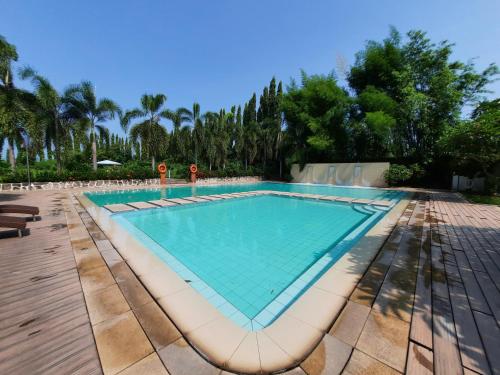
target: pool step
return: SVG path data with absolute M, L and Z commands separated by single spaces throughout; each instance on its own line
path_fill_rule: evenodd
M 134 208 L 126 204 L 118 203 L 120 204 L 114 204 L 104 205 L 104 209 L 105 208 L 114 213 L 121 212 L 131 211 L 135 209 Z
M 152 204 L 153 204 L 157 206 L 162 207 L 176 206 L 178 204 L 162 199 L 158 200 L 153 200 L 148 202 Z
M 197 203 L 227 199 L 243 198 L 252 196 L 269 195 L 293 197 L 307 199 L 342 202 L 352 204 L 356 204 L 388 208 L 393 205 L 393 202 L 385 200 L 373 200 L 361 198 L 357 198 L 333 196 L 327 196 L 316 194 L 299 193 L 276 191 L 269 191 L 253 191 L 237 193 L 219 194 L 187 197 L 183 198 L 163 198 L 159 200 L 154 200 L 147 202 L 133 202 L 125 204 L 113 204 L 103 206 L 113 213 L 130 211 L 135 209 L 139 210 Z
M 158 207 L 153 204 L 146 202 L 130 202 L 132 203 L 128 203 L 128 205 L 136 209 L 142 210 L 143 209 L 147 209 L 154 208 Z

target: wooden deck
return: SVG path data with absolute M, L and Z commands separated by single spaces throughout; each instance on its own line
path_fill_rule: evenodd
M 467 204 L 456 194 L 446 193 L 420 194 L 409 206 L 390 237 L 352 294 L 348 303 L 330 333 L 340 343 L 348 345 L 349 353 L 340 365 L 345 373 L 371 373 L 446 374 L 500 374 L 500 211 L 498 207 Z M 318 363 L 329 356 L 319 352 L 318 348 L 327 346 L 323 342 L 301 366 L 307 374 L 314 374 L 309 363 Z
M 102 373 L 76 266 L 66 226 L 66 218 L 61 204 L 67 193 L 53 192 L 40 192 L 29 194 L 0 194 L 0 202 L 40 206 L 42 220 L 27 223 L 30 233 L 22 238 L 15 237 L 5 238 L 5 231 L 0 234 L 0 374 L 98 374 Z
M 351 295 L 347 304 L 327 335 L 299 367 L 289 371 L 288 375 L 353 374 L 500 374 L 500 207 L 467 204 L 457 195 L 449 193 L 419 193 L 407 208 L 393 231 Z M 32 232 L 24 238 L 0 238 L 0 374 L 71 373 L 90 374 L 103 372 L 91 327 L 97 332 L 101 346 L 105 343 L 107 351 L 102 351 L 105 367 L 111 358 L 124 356 L 129 349 L 118 336 L 102 334 L 104 329 L 111 331 L 115 328 L 99 320 L 91 326 L 69 237 L 63 205 L 68 192 L 40 192 L 34 193 L 0 195 L 0 199 L 9 198 L 11 203 L 40 205 L 43 220 L 28 224 Z M 184 340 L 117 255 L 103 234 L 86 213 L 77 209 L 87 229 L 85 235 L 105 259 L 107 267 L 99 267 L 113 276 L 117 285 L 106 286 L 102 292 L 121 290 L 125 299 L 123 311 L 108 311 L 102 318 L 114 323 L 114 315 L 125 315 L 141 325 L 134 323 L 135 330 L 143 332 L 151 346 L 141 354 L 144 359 L 125 369 L 129 373 L 151 367 L 152 358 L 158 366 L 148 374 L 165 373 L 165 367 L 171 375 L 192 374 L 225 374 L 202 359 Z

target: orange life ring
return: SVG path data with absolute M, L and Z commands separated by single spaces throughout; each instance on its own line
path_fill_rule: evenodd
M 198 170 L 196 165 L 195 164 L 191 164 L 189 168 L 191 173 L 197 173 Z
M 160 163 L 157 168 L 158 172 L 162 174 L 166 173 L 167 168 L 165 163 Z

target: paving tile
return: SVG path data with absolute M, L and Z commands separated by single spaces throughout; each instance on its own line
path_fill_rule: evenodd
M 257 334 L 254 332 L 249 332 L 238 347 L 237 349 L 231 357 L 227 364 L 230 369 L 235 372 L 248 373 L 259 373 L 261 369 L 259 350 L 257 340 Z
M 285 314 L 283 315 L 271 325 L 266 328 L 262 331 L 277 344 L 289 355 L 294 359 L 298 361 L 302 360 L 310 348 L 315 346 L 322 339 L 322 332 L 319 330 L 311 326 Z
M 151 342 L 157 351 L 169 345 L 180 338 L 182 336 L 175 326 L 157 304 L 154 301 L 143 305 L 133 310 L 142 327 Z
M 262 331 L 258 331 L 256 335 L 259 348 L 260 359 L 262 371 L 265 373 L 270 373 L 281 370 L 285 368 L 293 367 L 294 364 L 299 365 L 298 361 L 294 361 L 291 357 Z
M 236 325 L 229 319 L 222 317 L 193 330 L 187 334 L 187 339 L 203 352 L 210 361 L 220 366 L 224 366 L 230 359 L 244 339 L 248 335 L 248 331 Z
M 408 342 L 409 326 L 407 322 L 391 316 L 387 316 L 382 313 L 376 311 L 372 311 L 369 316 L 356 346 L 356 348 L 366 353 L 376 359 L 402 372 L 405 368 Z
M 344 370 L 343 374 L 350 375 L 396 375 L 401 373 L 399 372 L 381 362 L 380 362 L 375 359 L 356 349 L 354 349 L 350 359 Z
M 364 305 L 349 301 L 346 305 L 330 331 L 329 334 L 341 340 L 347 344 L 354 347 L 361 333 L 370 312 L 370 308 Z
M 101 255 L 104 260 L 109 268 L 110 268 L 121 262 L 125 262 L 124 261 L 120 254 L 113 247 L 113 249 L 101 251 Z
M 135 309 L 145 304 L 153 301 L 153 299 L 125 262 L 121 262 L 114 265 L 110 268 L 117 283 L 131 308 Z
M 398 267 L 391 267 L 391 268 L 373 305 L 373 309 L 381 312 L 387 315 L 391 315 L 410 323 L 413 306 L 414 298 L 414 291 L 407 291 L 410 287 L 414 289 L 415 285 L 414 275 L 407 275 L 407 271 Z M 404 282 L 408 286 L 403 286 Z
M 77 268 L 80 273 L 99 267 L 107 266 L 106 265 L 101 255 L 95 246 L 84 251 L 80 251 L 79 254 L 75 254 L 75 259 L 77 264 Z
M 106 374 L 115 374 L 147 356 L 154 351 L 146 336 L 142 330 L 140 325 L 131 311 L 130 311 L 119 316 L 96 325 L 93 328 L 97 346 L 103 369 Z
M 170 375 L 216 375 L 220 373 L 220 370 L 206 361 L 197 353 L 189 345 L 183 338 L 181 338 L 168 346 L 160 350 L 158 354 L 166 367 Z
M 117 285 L 115 284 L 103 289 L 101 289 L 86 296 L 86 302 L 88 311 L 92 325 L 97 324 L 105 320 L 110 319 L 127 312 L 130 308 Z
M 109 271 L 108 267 L 105 265 L 100 267 L 94 268 L 80 272 L 80 279 L 85 296 L 98 290 L 103 289 L 112 285 L 115 284 L 115 280 Z
M 127 368 L 123 371 L 118 374 L 122 375 L 169 375 L 165 367 L 156 353 L 153 353 L 138 362 Z
M 294 317 L 322 331 L 327 330 L 331 325 L 340 312 L 346 302 L 345 298 L 335 295 L 315 287 L 311 287 L 287 310 L 286 314 Z
M 341 373 L 351 354 L 353 348 L 333 336 L 325 335 L 323 339 L 309 356 L 301 364 L 302 369 L 309 375 L 333 375 Z

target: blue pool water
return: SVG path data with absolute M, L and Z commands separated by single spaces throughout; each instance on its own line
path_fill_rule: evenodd
M 258 196 L 196 204 L 115 214 L 111 216 L 116 220 L 192 285 L 223 313 L 248 329 L 259 329 L 271 322 L 324 271 L 343 255 L 362 234 L 386 212 L 363 206 L 343 203 L 275 196 Z
M 370 188 L 361 188 L 341 187 L 329 185 L 293 184 L 283 183 L 264 182 L 260 183 L 246 184 L 224 185 L 169 187 L 160 189 L 150 189 L 130 190 L 99 192 L 86 193 L 87 197 L 100 207 L 109 204 L 155 200 L 163 198 L 180 198 L 189 196 L 218 194 L 259 190 L 272 190 L 290 192 L 340 196 L 347 197 L 388 200 L 399 199 L 403 193 L 399 191 Z

